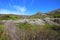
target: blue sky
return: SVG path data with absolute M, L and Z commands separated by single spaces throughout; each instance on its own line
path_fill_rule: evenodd
M 0 0 L 0 14 L 11 14 L 24 15 L 31 15 L 36 13 L 39 12 L 39 11 L 44 13 L 47 12 L 57 9 L 59 9 L 60 7 L 60 0 Z

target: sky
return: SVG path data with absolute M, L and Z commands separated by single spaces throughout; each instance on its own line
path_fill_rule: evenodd
M 40 12 L 45 13 L 53 10 L 60 9 L 60 0 L 0 0 L 0 14 L 11 14 L 24 15 L 32 15 L 38 12 Z

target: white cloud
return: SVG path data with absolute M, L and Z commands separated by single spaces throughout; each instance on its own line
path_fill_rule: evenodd
M 13 6 L 18 12 L 25 13 L 27 11 L 26 7 L 22 6 L 24 7 L 16 6 L 17 5 Z
M 0 14 L 12 14 L 23 15 L 29 15 L 27 12 L 27 11 L 26 7 L 14 6 L 11 7 L 17 11 L 12 10 L 14 11 L 10 11 L 13 9 L 10 10 L 6 9 L 0 9 Z
M 21 6 L 20 11 L 24 13 L 26 10 L 26 8 L 25 7 L 22 7 Z
M 23 13 L 15 11 L 11 11 L 6 9 L 0 9 L 0 14 L 11 14 L 22 15 L 30 15 L 28 14 L 23 12 Z

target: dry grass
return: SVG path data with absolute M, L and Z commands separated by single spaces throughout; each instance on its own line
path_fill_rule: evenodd
M 19 36 L 20 34 L 20 36 L 19 40 L 60 40 L 60 33 L 55 30 L 50 29 L 53 28 L 49 26 L 51 25 L 46 25 L 42 27 L 42 26 L 37 25 L 25 24 L 18 24 L 17 28 L 18 26 L 20 29 L 21 30 L 17 31 L 19 33 L 20 32 Z M 11 40 L 9 36 L 9 34 L 7 38 L 5 33 L 4 35 L 4 32 L 0 30 L 0 40 L 9 40 L 7 39 Z M 2 27 L 2 26 L 1 25 L 1 27 Z M 57 26 L 56 25 L 56 27 L 57 27 Z

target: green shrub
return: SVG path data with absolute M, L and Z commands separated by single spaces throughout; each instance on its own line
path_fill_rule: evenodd
M 6 15 L 8 16 L 4 16 L 0 18 L 0 20 L 13 20 L 20 19 L 20 17 L 14 16 L 10 16 Z
M 31 30 L 35 31 L 41 29 L 41 26 L 40 25 L 36 25 L 25 23 L 19 23 L 18 26 L 20 29 L 29 30 Z
M 50 29 L 56 31 L 56 32 L 60 32 L 60 24 L 59 26 L 53 25 L 54 26 L 50 27 Z

